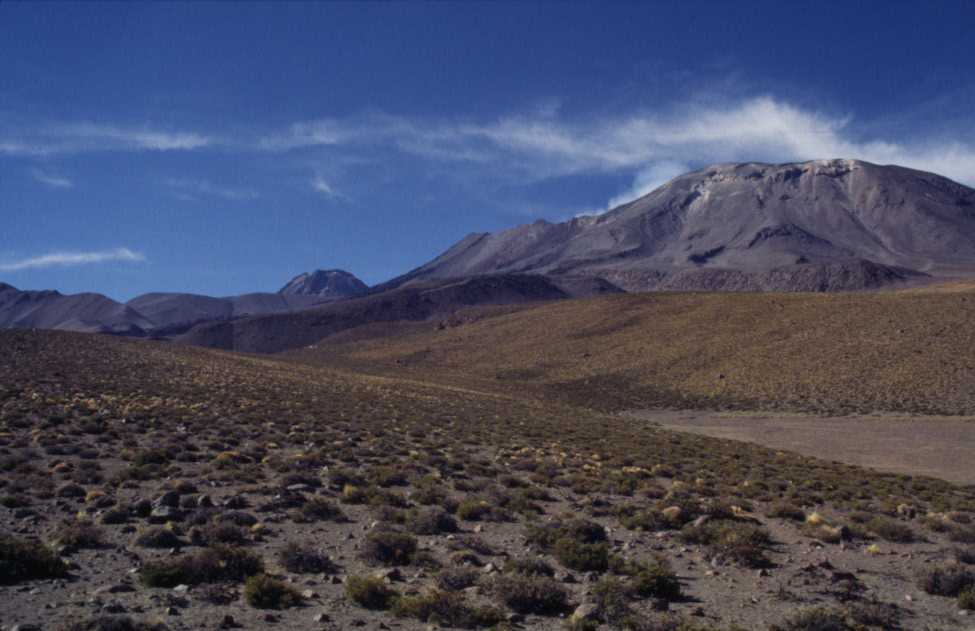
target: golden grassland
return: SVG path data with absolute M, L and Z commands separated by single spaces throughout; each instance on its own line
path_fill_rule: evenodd
M 345 335 L 290 354 L 300 361 L 348 366 L 354 369 L 464 385 L 482 390 L 535 396 L 607 411 L 648 407 L 788 410 L 833 413 L 899 412 L 953 415 L 975 414 L 975 285 L 969 282 L 892 292 L 844 294 L 629 294 L 543 304 L 444 328 L 433 323 L 396 335 Z

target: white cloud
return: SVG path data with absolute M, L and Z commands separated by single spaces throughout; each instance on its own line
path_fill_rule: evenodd
M 59 135 L 69 142 L 78 141 L 93 148 L 160 151 L 191 150 L 202 148 L 211 144 L 212 139 L 194 132 L 177 132 L 146 128 L 131 128 L 91 123 L 80 123 L 55 127 L 55 135 Z
M 38 157 L 51 155 L 103 151 L 186 151 L 202 149 L 216 143 L 214 138 L 195 132 L 164 130 L 147 127 L 130 127 L 91 123 L 72 123 L 33 127 L 23 125 L 12 127 L 0 128 L 0 154 L 24 157 Z
M 73 181 L 65 177 L 46 172 L 39 169 L 34 169 L 31 173 L 35 180 L 52 188 L 72 188 L 74 185 Z
M 39 143 L 25 143 L 21 141 L 9 140 L 0 140 L 0 154 L 14 156 L 42 157 L 53 153 L 53 148 Z
M 58 266 L 73 266 L 117 261 L 132 262 L 141 262 L 146 260 L 145 256 L 128 248 L 123 247 L 110 250 L 82 252 L 57 252 L 0 264 L 0 272 L 13 272 L 31 269 L 39 269 Z
M 196 201 L 197 195 L 218 197 L 229 200 L 236 201 L 253 200 L 259 198 L 259 194 L 253 190 L 231 188 L 214 185 L 206 180 L 173 178 L 166 180 L 167 185 L 171 187 L 179 199 L 190 201 Z
M 740 161 L 786 162 L 830 158 L 855 158 L 883 164 L 893 163 L 934 172 L 971 185 L 975 183 L 975 142 L 922 140 L 907 136 L 896 139 L 866 136 L 858 130 L 855 119 L 805 108 L 770 96 L 729 100 L 724 106 L 688 104 L 663 111 L 641 111 L 622 116 L 567 120 L 558 108 L 536 109 L 525 115 L 509 116 L 492 121 L 432 121 L 380 114 L 296 123 L 283 133 L 264 138 L 261 148 L 283 150 L 306 147 L 390 149 L 435 161 L 462 163 L 491 177 L 523 182 L 583 173 L 631 173 L 634 178 L 631 187 L 610 199 L 611 204 L 634 198 L 693 165 Z
M 319 174 L 314 176 L 310 182 L 312 190 L 324 196 L 339 199 L 348 199 L 348 197 L 336 189 Z
M 638 172 L 631 187 L 622 193 L 610 199 L 607 205 L 608 210 L 643 196 L 651 192 L 675 177 L 690 171 L 691 167 L 684 162 L 664 161 L 658 163 L 654 163 Z

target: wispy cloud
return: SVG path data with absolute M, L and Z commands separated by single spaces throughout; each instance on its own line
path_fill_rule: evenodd
M 215 138 L 195 132 L 159 129 L 150 127 L 129 127 L 117 125 L 85 122 L 34 126 L 24 125 L 0 127 L 0 154 L 21 157 L 39 157 L 63 154 L 105 151 L 187 151 L 201 149 L 215 144 Z
M 242 201 L 258 199 L 260 194 L 251 190 L 217 186 L 206 180 L 174 178 L 166 180 L 166 184 L 171 188 L 179 199 L 191 201 L 201 196 L 217 197 L 234 201 Z
M 53 267 L 61 267 L 120 261 L 127 262 L 141 262 L 146 260 L 145 255 L 124 247 L 109 250 L 82 252 L 56 252 L 0 264 L 0 272 L 14 272 L 32 269 L 39 269 Z
M 607 210 L 641 197 L 651 192 L 675 177 L 691 170 L 690 166 L 684 162 L 668 161 L 662 161 L 650 165 L 638 171 L 630 188 L 609 200 L 607 204 Z
M 282 132 L 261 139 L 260 148 L 284 151 L 305 147 L 327 147 L 331 152 L 343 148 L 390 149 L 429 160 L 465 164 L 469 170 L 525 182 L 569 175 L 589 173 L 629 173 L 633 184 L 608 201 L 614 205 L 647 192 L 683 169 L 719 162 L 740 161 L 797 161 L 837 157 L 861 159 L 884 164 L 892 163 L 935 172 L 966 183 L 975 185 L 975 141 L 935 140 L 906 135 L 895 139 L 872 136 L 854 118 L 806 108 L 772 96 L 724 100 L 709 99 L 706 105 L 692 102 L 665 110 L 634 112 L 624 115 L 570 119 L 561 115 L 558 109 L 508 116 L 489 121 L 424 120 L 375 113 L 343 119 L 334 118 L 295 123 Z
M 39 169 L 35 169 L 31 171 L 31 173 L 34 179 L 39 182 L 53 188 L 72 188 L 74 185 L 73 181 L 65 177 L 51 173 L 43 171 Z
M 327 197 L 339 199 L 348 199 L 348 197 L 334 188 L 322 175 L 316 175 L 310 180 L 310 185 L 313 191 Z
M 204 135 L 192 132 L 169 131 L 147 128 L 130 128 L 111 125 L 90 123 L 57 126 L 53 131 L 68 139 L 90 141 L 96 147 L 157 151 L 195 150 L 212 144 L 212 139 Z

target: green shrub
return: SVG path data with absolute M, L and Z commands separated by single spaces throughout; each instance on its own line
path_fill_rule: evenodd
M 64 562 L 51 550 L 40 543 L 18 539 L 7 535 L 0 535 L 0 584 L 14 584 L 22 581 L 59 578 L 67 576 L 67 568 Z
M 97 548 L 103 545 L 103 532 L 99 527 L 87 520 L 79 520 L 63 524 L 60 529 L 59 527 L 56 543 L 71 550 Z
M 910 543 L 916 540 L 916 536 L 912 529 L 906 525 L 894 520 L 877 516 L 873 518 L 865 524 L 866 528 L 875 535 L 886 541 L 901 543 Z
M 282 609 L 291 607 L 300 603 L 302 599 L 300 593 L 283 581 L 263 574 L 258 574 L 248 578 L 245 583 L 243 594 L 246 602 L 255 608 L 264 609 Z
M 180 584 L 194 585 L 202 583 L 221 582 L 239 582 L 249 577 L 263 572 L 263 563 L 260 558 L 243 549 L 227 546 L 216 546 L 174 559 L 146 563 L 140 572 L 140 578 L 147 587 L 174 587 Z
M 203 546 L 209 546 L 218 544 L 231 545 L 242 545 L 249 541 L 248 533 L 240 527 L 230 523 L 225 523 L 213 522 L 191 529 L 190 534 L 190 539 L 194 545 Z
M 767 514 L 770 517 L 790 520 L 800 522 L 804 521 L 806 517 L 805 512 L 799 507 L 789 502 L 780 501 L 772 504 Z
M 706 545 L 713 554 L 725 557 L 739 565 L 747 567 L 765 567 L 770 564 L 763 550 L 770 543 L 769 535 L 762 527 L 747 523 L 724 519 L 708 521 L 698 526 L 690 525 L 684 527 L 681 532 L 681 537 L 685 542 Z
M 445 568 L 438 573 L 436 580 L 438 587 L 443 590 L 450 591 L 460 591 L 476 584 L 482 574 L 473 568 L 465 567 L 458 567 L 456 568 Z
M 607 543 L 582 543 L 570 538 L 563 538 L 556 541 L 552 552 L 562 565 L 567 568 L 579 571 L 587 571 L 604 572 L 609 566 L 609 549 Z
M 600 580 L 592 589 L 592 598 L 596 608 L 596 614 L 599 619 L 611 625 L 621 628 L 627 628 L 625 621 L 630 618 L 633 614 L 629 604 L 629 592 L 626 586 L 618 579 L 614 577 L 608 577 Z
M 670 522 L 658 511 L 651 509 L 637 510 L 625 509 L 620 511 L 619 515 L 620 523 L 624 527 L 631 530 L 639 530 L 651 532 L 665 530 L 671 527 Z
M 458 526 L 454 518 L 441 508 L 435 507 L 425 507 L 410 511 L 406 517 L 406 526 L 409 531 L 417 535 L 432 535 L 457 532 Z
M 591 544 L 603 542 L 607 539 L 605 529 L 597 523 L 581 519 L 571 519 L 567 521 L 559 521 L 536 526 L 529 526 L 526 536 L 526 541 L 530 544 L 539 546 L 548 551 L 553 550 L 556 542 L 562 539 L 569 539 L 584 544 Z
M 958 607 L 962 610 L 975 610 L 975 587 L 968 587 L 959 593 L 958 598 Z
M 852 626 L 848 624 L 846 616 L 839 610 L 827 608 L 811 608 L 799 611 L 788 618 L 780 625 L 773 625 L 770 631 L 853 631 Z
M 482 499 L 470 498 L 460 502 L 455 512 L 459 518 L 466 521 L 479 521 L 488 519 L 492 514 L 494 509 L 488 501 Z
M 169 628 L 161 623 L 150 624 L 145 622 L 138 622 L 127 616 L 104 616 L 100 615 L 86 620 L 71 622 L 62 627 L 62 631 L 165 631 Z
M 858 626 L 855 631 L 861 631 L 863 626 L 887 630 L 900 628 L 900 608 L 896 605 L 875 600 L 866 600 L 852 603 L 848 609 L 848 615 Z
M 659 561 L 639 566 L 633 577 L 633 592 L 642 597 L 649 597 L 672 601 L 679 600 L 682 596 L 680 583 L 676 575 L 664 561 Z
M 171 529 L 158 526 L 153 526 L 144 530 L 137 535 L 134 543 L 138 546 L 148 548 L 174 548 L 182 546 L 183 542 Z
M 326 573 L 331 574 L 337 572 L 337 567 L 327 556 L 316 550 L 293 542 L 285 545 L 278 553 L 278 560 L 289 572 L 300 573 Z
M 950 565 L 931 569 L 923 572 L 920 578 L 920 587 L 928 594 L 951 597 L 955 597 L 964 591 L 975 586 L 975 574 L 963 567 Z
M 297 516 L 299 521 L 307 522 L 326 521 L 339 521 L 343 519 L 344 515 L 339 507 L 332 502 L 324 498 L 318 497 L 313 497 L 302 505 L 298 512 Z
M 545 577 L 530 577 L 513 574 L 508 574 L 497 577 L 491 586 L 491 592 L 500 603 L 519 613 L 526 614 L 552 615 L 563 613 L 568 607 L 568 594 L 562 586 L 552 579 Z
M 365 608 L 373 610 L 384 610 L 389 608 L 394 600 L 398 595 L 396 591 L 385 584 L 382 578 L 370 577 L 348 576 L 346 583 L 346 594 L 352 601 Z
M 505 566 L 503 570 L 507 573 L 514 573 L 526 576 L 534 576 L 553 577 L 555 573 L 554 569 L 542 559 L 532 558 L 511 559 Z
M 411 535 L 387 530 L 376 530 L 367 535 L 363 548 L 362 555 L 365 560 L 373 563 L 385 565 L 407 565 L 412 562 L 417 551 L 417 539 Z
M 394 614 L 401 617 L 407 617 L 448 627 L 467 628 L 467 629 L 495 625 L 505 618 L 497 609 L 472 607 L 460 593 L 433 590 L 422 595 L 411 597 L 402 597 L 396 600 L 393 606 Z

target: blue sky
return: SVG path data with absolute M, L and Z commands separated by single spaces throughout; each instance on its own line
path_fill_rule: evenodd
M 469 232 L 495 230 L 539 219 L 561 220 L 634 198 L 682 171 L 728 160 L 781 161 L 849 157 L 914 166 L 975 186 L 975 2 L 736 2 L 408 4 L 0 4 L 0 280 L 22 288 L 98 291 L 123 300 L 147 291 L 186 291 L 216 295 L 275 290 L 300 271 L 340 266 L 375 284 L 427 261 Z

